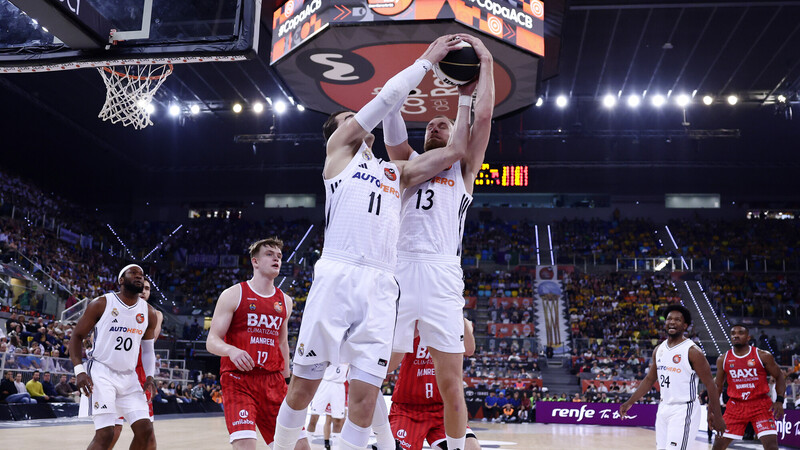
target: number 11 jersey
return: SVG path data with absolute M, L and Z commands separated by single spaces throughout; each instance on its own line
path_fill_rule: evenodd
M 395 164 L 375 157 L 367 145 L 363 144 L 344 170 L 333 178 L 324 180 L 326 192 L 324 253 L 329 250 L 340 258 L 344 258 L 354 263 L 374 266 L 393 272 L 396 264 L 401 203 L 400 196 L 400 173 Z

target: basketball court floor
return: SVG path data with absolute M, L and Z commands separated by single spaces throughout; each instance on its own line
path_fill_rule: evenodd
M 481 440 L 482 448 L 510 450 L 537 449 L 594 450 L 604 448 L 623 449 L 651 449 L 655 447 L 655 438 L 653 429 L 626 427 L 606 427 L 589 425 L 535 424 L 497 424 L 478 422 L 469 422 L 472 428 Z M 70 418 L 34 420 L 21 422 L 0 422 L 0 448 L 38 448 L 76 449 L 86 448 L 94 432 L 91 421 L 87 419 Z M 155 423 L 155 430 L 159 449 L 224 449 L 229 448 L 227 431 L 221 414 L 213 415 L 203 414 L 191 416 L 158 416 Z M 116 448 L 124 449 L 129 447 L 132 437 L 129 426 L 125 426 Z M 705 432 L 699 432 L 691 449 L 710 449 Z M 751 449 L 762 448 L 759 443 L 735 443 L 728 448 L 734 449 Z M 311 442 L 312 450 L 323 450 L 322 437 L 314 437 Z M 259 442 L 258 449 L 268 449 L 265 443 Z

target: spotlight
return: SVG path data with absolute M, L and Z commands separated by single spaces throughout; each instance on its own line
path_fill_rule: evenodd
M 714 98 L 709 95 L 704 95 L 706 96 L 703 96 L 702 100 L 705 105 L 710 106 L 713 102 Z
M 253 111 L 258 114 L 260 114 L 262 111 L 263 113 L 264 106 L 262 103 L 258 102 L 256 102 L 253 106 Z
M 155 106 L 151 103 L 147 103 L 145 107 L 145 109 L 148 114 L 152 114 L 155 110 Z
M 232 108 L 233 112 L 238 113 L 240 113 L 242 110 L 242 105 L 239 103 L 235 103 Z
M 613 108 L 616 104 L 617 100 L 615 96 L 611 94 L 606 94 L 608 95 L 605 95 L 602 102 L 603 102 L 603 106 L 609 109 Z
M 544 101 L 542 97 L 538 97 L 536 102 L 535 105 L 537 107 L 541 107 L 543 105 Z
M 298 111 L 303 112 L 305 109 L 306 108 L 302 105 L 298 103 L 296 106 L 298 110 Z
M 727 102 L 732 106 L 737 104 L 739 100 L 737 96 L 735 95 L 729 95 L 727 98 Z
M 677 96 L 676 101 L 677 105 L 683 108 L 684 108 L 690 104 L 690 99 L 688 95 L 684 94 L 681 94 Z
M 559 95 L 556 100 L 556 105 L 560 108 L 564 108 L 567 106 L 568 102 L 567 97 L 563 95 Z
M 171 104 L 169 108 L 169 114 L 174 117 L 177 117 L 180 113 L 180 106 L 179 106 L 175 104 Z
M 278 100 L 274 102 L 273 106 L 275 111 L 279 114 L 281 114 L 286 111 L 287 107 L 285 102 L 281 100 Z
M 147 101 L 144 99 L 139 99 L 136 103 L 139 108 L 146 108 L 147 105 Z
M 787 99 L 784 95 L 778 95 L 777 99 L 779 103 L 786 103 Z
M 658 107 L 662 107 L 666 102 L 666 100 L 664 96 L 660 94 L 657 94 L 653 96 L 651 101 L 653 106 Z
M 194 115 L 198 114 L 200 112 L 200 108 L 199 105 L 195 104 L 192 104 L 190 107 L 190 112 Z
M 632 94 L 628 96 L 627 103 L 631 108 L 635 108 L 639 106 L 641 101 L 641 99 L 638 95 L 634 94 Z

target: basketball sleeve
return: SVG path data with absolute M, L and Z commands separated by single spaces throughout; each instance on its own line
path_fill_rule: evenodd
M 377 96 L 368 103 L 355 115 L 355 119 L 365 131 L 372 131 L 378 124 L 389 112 L 402 99 L 413 89 L 419 84 L 432 65 L 429 60 L 419 59 L 411 65 L 390 79 L 386 83 Z
M 395 106 L 395 107 L 383 120 L 384 141 L 386 145 L 393 146 L 399 145 L 408 140 L 408 136 L 406 127 L 400 111 L 402 108 L 404 102 L 402 98 Z
M 142 356 L 142 366 L 146 377 L 150 377 L 154 376 L 155 372 L 155 364 L 154 341 L 153 339 L 149 340 L 141 340 Z

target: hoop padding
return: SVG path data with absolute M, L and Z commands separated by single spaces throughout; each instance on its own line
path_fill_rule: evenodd
M 123 126 L 131 125 L 136 129 L 141 129 L 153 124 L 148 109 L 156 92 L 163 82 L 173 71 L 173 64 L 160 64 L 158 65 L 129 65 L 110 67 L 99 67 L 97 71 L 101 74 L 107 89 L 106 100 L 98 117 L 104 120 L 109 120 L 113 123 L 121 122 Z

